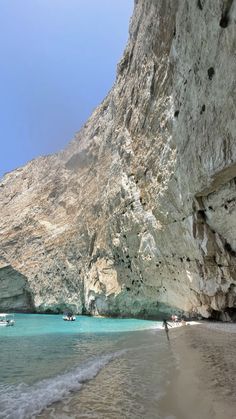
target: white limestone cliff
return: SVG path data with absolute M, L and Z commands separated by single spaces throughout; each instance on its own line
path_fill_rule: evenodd
M 15 309 L 58 312 L 67 307 L 81 313 L 150 317 L 178 311 L 205 317 L 234 318 L 236 306 L 236 122 L 236 0 L 136 0 L 134 13 L 130 27 L 130 39 L 118 68 L 116 82 L 112 90 L 74 139 L 63 152 L 34 160 L 23 167 L 6 175 L 0 182 L 0 257 L 4 265 L 0 271 L 0 307 Z M 10 291 L 8 297 L 2 296 L 7 282 Z M 13 286 L 17 273 L 20 286 Z M 3 269 L 9 268 L 7 277 Z

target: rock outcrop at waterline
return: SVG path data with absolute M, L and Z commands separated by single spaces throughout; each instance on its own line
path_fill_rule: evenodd
M 223 320 L 232 317 L 236 306 L 236 141 L 235 137 L 236 87 L 236 0 L 136 0 L 134 15 L 131 22 L 129 43 L 118 66 L 117 79 L 113 89 L 69 145 L 63 152 L 35 160 L 5 176 L 0 183 L 0 255 L 5 265 L 10 266 L 7 277 L 0 275 L 0 305 L 6 307 L 7 302 L 2 291 L 8 281 L 11 294 L 8 307 L 12 309 L 28 308 L 41 312 L 60 312 L 67 306 L 80 313 L 113 315 L 156 316 L 178 310 L 206 317 L 220 315 Z M 21 299 L 12 286 L 17 274 L 21 280 Z

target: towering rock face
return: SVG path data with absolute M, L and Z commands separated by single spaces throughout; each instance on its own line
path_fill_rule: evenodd
M 114 87 L 83 128 L 64 151 L 58 154 L 37 159 L 4 177 L 0 185 L 0 261 L 0 306 L 6 308 L 58 312 L 68 307 L 81 313 L 116 315 L 154 316 L 177 310 L 206 317 L 219 314 L 225 320 L 236 311 L 236 126 L 235 122 L 236 104 L 236 24 L 236 0 L 136 0 L 134 14 L 130 27 L 130 40 L 118 68 L 117 79 Z M 7 288 L 10 295 L 4 296 Z

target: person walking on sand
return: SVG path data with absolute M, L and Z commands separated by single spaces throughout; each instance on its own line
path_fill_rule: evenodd
M 169 331 L 168 326 L 172 327 L 168 322 L 167 324 L 167 320 L 163 320 L 162 328 L 163 327 L 164 327 L 166 334 L 168 342 L 169 340 L 169 334 L 168 336 Z

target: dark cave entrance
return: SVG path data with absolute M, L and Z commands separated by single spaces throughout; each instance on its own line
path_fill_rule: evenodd
M 223 311 L 212 310 L 210 320 L 221 321 L 229 321 L 236 322 L 236 307 L 226 307 Z

